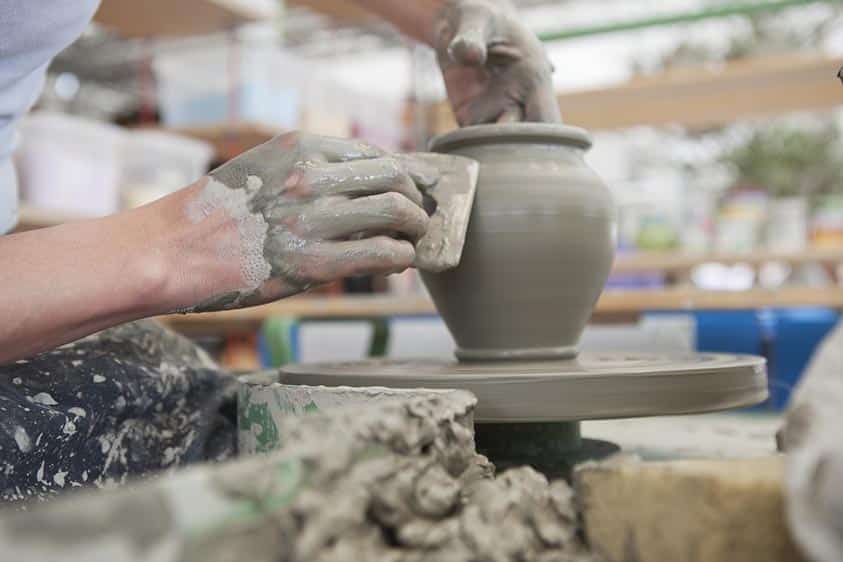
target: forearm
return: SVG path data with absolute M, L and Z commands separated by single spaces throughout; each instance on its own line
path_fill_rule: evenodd
M 195 225 L 184 217 L 184 198 L 190 196 L 192 187 L 151 205 L 101 219 L 64 225 L 0 238 L 0 363 L 29 356 L 117 324 L 186 307 L 222 290 L 227 278 L 225 272 L 213 272 L 217 262 L 203 249 L 213 237 L 207 232 L 199 232 L 211 224 Z M 203 269 L 214 282 L 205 284 L 194 281 Z
M 435 25 L 437 17 L 443 9 L 446 0 L 416 0 L 409 2 L 402 0 L 353 0 L 361 7 L 396 26 L 400 31 L 412 38 L 430 45 L 434 45 L 436 32 Z

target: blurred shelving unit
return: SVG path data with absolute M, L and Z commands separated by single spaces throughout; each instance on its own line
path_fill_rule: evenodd
M 94 21 L 124 37 L 174 37 L 200 35 L 224 31 L 246 23 L 277 18 L 280 13 L 280 2 L 276 0 L 149 0 L 142 1 L 129 0 L 103 0 L 95 16 Z
M 636 252 L 617 256 L 613 268 L 613 273 L 672 272 L 682 272 L 707 263 L 760 265 L 771 262 L 777 262 L 795 265 L 810 263 L 831 264 L 843 264 L 843 248 L 808 248 L 798 252 L 781 252 L 759 251 L 751 253 L 716 253 L 698 254 L 675 252 Z
M 657 290 L 606 290 L 595 307 L 593 320 L 598 322 L 622 319 L 634 319 L 643 312 L 671 310 L 676 311 L 803 307 L 812 306 L 843 308 L 843 288 L 784 288 L 775 290 L 755 289 L 744 291 L 710 291 L 687 288 L 669 288 Z M 252 330 L 269 318 L 283 316 L 300 318 L 367 318 L 397 316 L 427 316 L 437 314 L 433 305 L 426 297 L 373 296 L 316 297 L 300 296 L 253 308 L 200 314 L 162 316 L 161 320 L 177 330 L 188 333 L 226 333 Z

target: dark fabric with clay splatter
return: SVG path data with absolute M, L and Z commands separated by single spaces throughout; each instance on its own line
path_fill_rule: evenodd
M 7 501 L 44 499 L 70 488 L 91 485 L 101 487 L 123 483 L 129 478 L 204 460 L 222 460 L 234 454 L 234 378 L 220 372 L 203 351 L 184 338 L 146 320 L 114 328 L 25 360 L 0 366 L 0 499 Z

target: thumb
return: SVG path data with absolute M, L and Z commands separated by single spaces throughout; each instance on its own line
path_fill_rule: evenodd
M 561 123 L 562 121 L 559 104 L 553 89 L 552 82 L 548 84 L 540 83 L 534 86 L 534 90 L 528 94 L 525 106 L 525 111 L 524 120 L 532 122 L 552 122 Z
M 451 58 L 457 63 L 469 66 L 483 66 L 487 58 L 487 47 L 492 31 L 492 15 L 486 6 L 478 5 L 468 5 L 460 8 L 455 15 L 459 20 L 457 24 L 457 30 L 448 48 L 448 52 Z

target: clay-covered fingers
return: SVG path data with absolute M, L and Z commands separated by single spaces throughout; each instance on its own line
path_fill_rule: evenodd
M 438 179 L 438 170 L 419 160 L 408 157 L 404 158 L 384 157 L 331 164 L 325 164 L 308 168 L 304 173 L 302 180 L 308 185 L 310 194 L 332 196 L 340 195 L 350 197 L 360 197 L 391 192 L 399 193 L 421 207 L 422 195 L 420 190 L 434 185 Z
M 561 122 L 561 117 L 552 86 L 552 68 L 541 42 L 520 20 L 512 3 L 507 0 L 446 0 L 446 6 L 440 17 L 440 32 L 436 46 L 439 63 L 443 71 L 449 97 L 459 124 L 463 126 L 485 123 L 524 121 L 541 122 Z
M 310 148 L 317 155 L 325 162 L 333 163 L 346 162 L 365 159 L 377 158 L 385 156 L 386 152 L 378 147 L 361 140 L 351 139 L 345 139 L 333 137 L 320 137 L 313 137 Z
M 319 244 L 312 257 L 320 263 L 317 282 L 325 282 L 345 277 L 373 274 L 388 274 L 401 272 L 411 266 L 415 258 L 415 250 L 413 244 L 407 241 L 394 239 L 386 236 L 379 236 L 357 241 L 326 242 Z
M 396 191 L 352 199 L 334 198 L 325 201 L 325 205 L 315 205 L 302 212 L 302 223 L 309 226 L 307 232 L 302 233 L 307 237 L 328 240 L 345 240 L 356 234 L 369 232 L 394 233 L 411 240 L 416 241 L 426 233 L 430 219 L 424 210 L 416 203 Z

